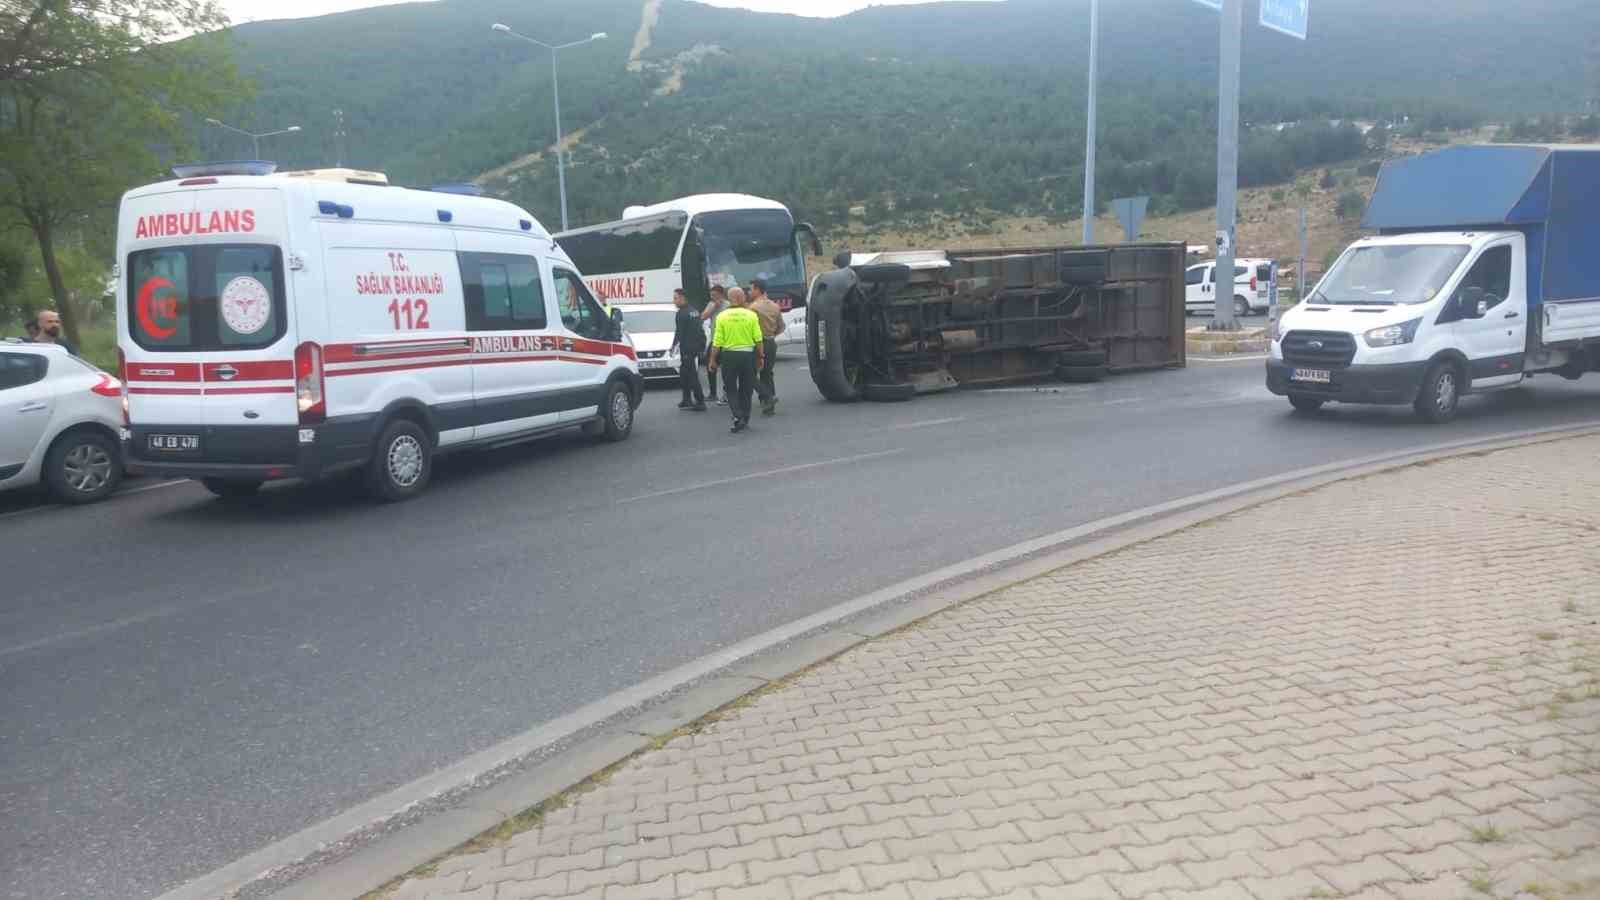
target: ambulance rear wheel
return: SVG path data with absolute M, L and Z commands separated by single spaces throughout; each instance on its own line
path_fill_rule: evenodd
M 414 422 L 406 419 L 395 419 L 385 428 L 376 445 L 372 459 L 368 463 L 365 481 L 368 493 L 381 502 L 399 502 L 415 496 L 424 490 L 431 476 L 432 460 L 432 442 L 424 429 Z
M 204 478 L 200 480 L 206 489 L 219 498 L 231 500 L 252 497 L 258 493 L 264 482 L 257 480 L 248 480 L 213 478 Z

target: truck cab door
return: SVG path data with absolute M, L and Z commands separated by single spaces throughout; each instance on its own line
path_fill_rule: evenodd
M 1523 376 L 1527 329 L 1527 308 L 1525 262 L 1522 254 L 1517 252 L 1510 241 L 1487 247 L 1473 263 L 1467 274 L 1456 287 L 1456 298 L 1472 287 L 1483 289 L 1486 307 L 1481 316 L 1460 319 L 1453 324 L 1461 347 L 1469 360 L 1471 384 L 1475 390 L 1518 383 Z

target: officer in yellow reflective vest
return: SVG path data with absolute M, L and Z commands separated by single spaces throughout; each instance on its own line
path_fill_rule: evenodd
M 757 373 L 764 362 L 763 334 L 759 317 L 748 308 L 748 300 L 743 290 L 736 287 L 727 292 L 732 307 L 716 316 L 708 367 L 708 371 L 715 373 L 719 368 L 723 370 L 723 380 L 728 392 L 733 419 L 732 432 L 739 433 L 748 428 Z

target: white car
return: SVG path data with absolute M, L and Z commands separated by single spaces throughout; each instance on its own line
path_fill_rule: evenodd
M 636 352 L 641 376 L 646 379 L 677 379 L 682 355 L 672 347 L 675 331 L 676 307 L 670 304 L 633 304 L 614 307 L 622 312 L 624 328 L 631 339 Z
M 121 381 L 55 345 L 9 342 L 0 343 L 0 491 L 44 483 L 55 497 L 65 503 L 81 504 L 101 500 L 115 490 L 124 475 L 119 436 L 123 421 Z

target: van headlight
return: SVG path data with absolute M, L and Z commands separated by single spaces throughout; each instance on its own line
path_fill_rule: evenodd
M 1363 336 L 1367 345 L 1373 348 L 1386 347 L 1406 344 L 1412 342 L 1422 320 L 1420 317 L 1405 322 L 1373 329 L 1366 332 Z

